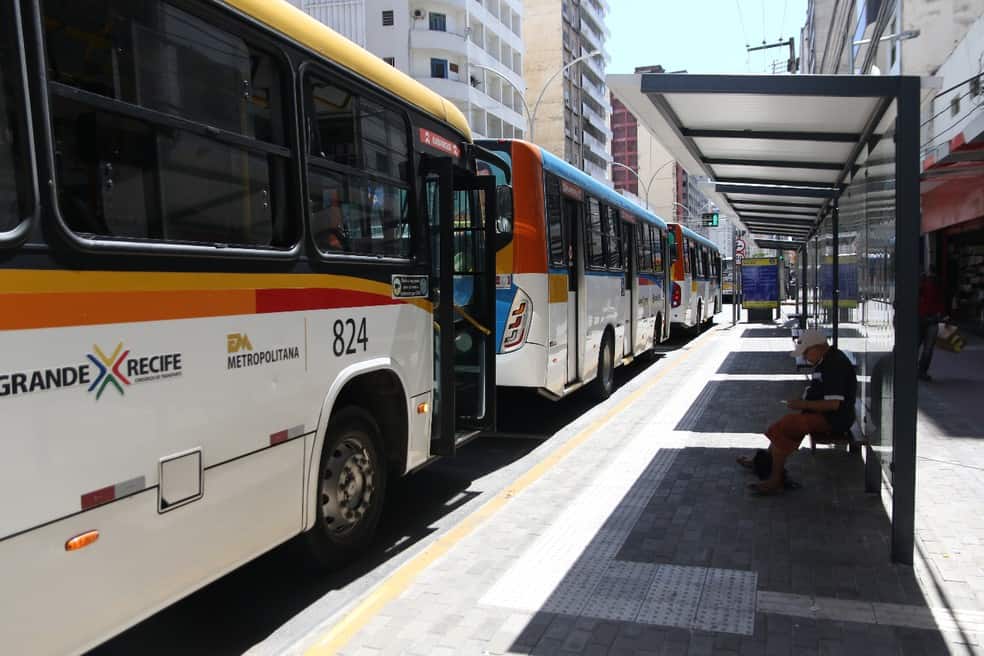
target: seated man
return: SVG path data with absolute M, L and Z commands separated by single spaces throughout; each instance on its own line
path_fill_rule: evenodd
M 780 493 L 784 488 L 784 465 L 788 456 L 797 451 L 802 440 L 808 434 L 845 434 L 854 422 L 857 381 L 854 367 L 843 352 L 828 345 L 825 335 L 817 330 L 805 330 L 800 335 L 797 345 L 790 356 L 795 357 L 803 356 L 814 368 L 811 385 L 804 391 L 803 398 L 785 401 L 788 408 L 801 411 L 787 414 L 769 427 L 765 434 L 770 441 L 769 452 L 772 459 L 770 479 L 750 486 L 761 494 Z M 743 466 L 751 466 L 753 459 L 742 456 L 738 460 Z

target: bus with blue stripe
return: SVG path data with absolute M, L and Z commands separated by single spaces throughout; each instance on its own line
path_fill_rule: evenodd
M 722 269 L 720 249 L 709 239 L 678 223 L 669 223 L 668 228 L 671 279 L 670 297 L 671 313 L 671 327 L 674 332 L 692 332 L 700 330 L 712 321 L 714 316 L 722 310 Z
M 484 140 L 475 142 L 511 166 L 512 197 L 497 198 L 500 218 L 496 228 L 496 376 L 497 386 L 532 389 L 551 399 L 559 399 L 579 388 L 591 385 L 599 398 L 606 398 L 614 388 L 614 369 L 651 352 L 669 336 L 667 225 L 662 219 L 540 147 L 520 140 Z M 478 172 L 505 180 L 507 176 L 492 162 L 478 162 Z

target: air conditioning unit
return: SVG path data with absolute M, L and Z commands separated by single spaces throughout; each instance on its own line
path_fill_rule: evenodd
M 422 19 L 426 16 L 424 10 L 420 9 L 415 9 L 413 12 L 413 18 L 416 19 Z

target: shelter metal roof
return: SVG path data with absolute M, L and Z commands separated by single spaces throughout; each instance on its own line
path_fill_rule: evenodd
M 761 248 L 799 248 L 808 238 L 852 175 L 858 154 L 878 133 L 898 91 L 894 79 L 873 77 L 784 75 L 704 75 L 644 73 L 608 76 L 607 83 L 614 93 L 690 174 L 705 176 L 710 180 L 704 191 L 724 214 L 734 216 Z

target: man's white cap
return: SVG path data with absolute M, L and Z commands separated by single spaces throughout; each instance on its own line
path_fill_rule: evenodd
M 803 355 L 808 348 L 815 346 L 827 344 L 827 339 L 825 334 L 819 330 L 809 329 L 801 332 L 799 336 L 797 344 L 792 352 L 790 353 L 791 357 L 797 358 Z

